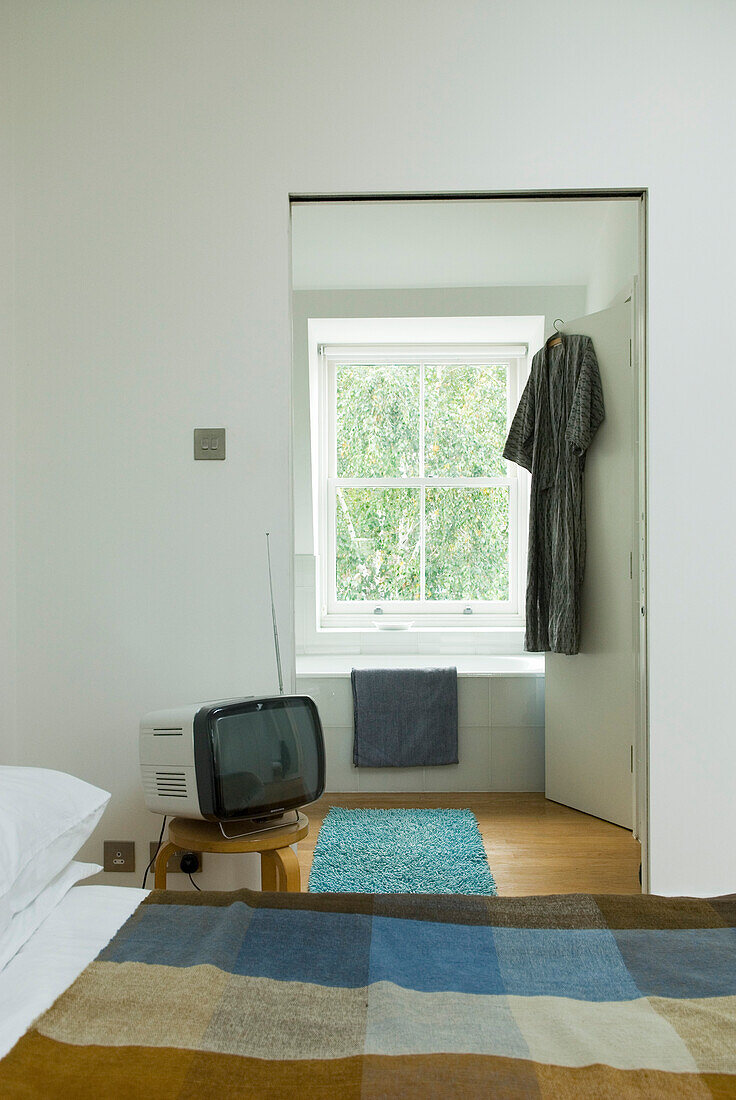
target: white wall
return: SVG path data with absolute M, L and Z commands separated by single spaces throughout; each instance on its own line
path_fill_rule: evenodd
M 65 4 L 16 0 L 1 10 L 16 61 L 18 296 L 17 324 L 18 410 L 18 681 L 24 758 L 69 768 L 114 788 L 115 802 L 104 832 L 149 837 L 154 830 L 139 809 L 135 738 L 137 718 L 148 707 L 273 683 L 263 571 L 262 530 L 273 529 L 280 619 L 289 621 L 289 304 L 287 192 L 642 187 L 650 188 L 650 428 L 651 852 L 653 888 L 664 892 L 717 893 L 735 889 L 736 849 L 723 841 L 736 831 L 736 742 L 732 729 L 732 611 L 736 597 L 729 512 L 733 466 L 731 328 L 736 222 L 731 216 L 734 5 L 728 0 L 622 0 L 614 7 L 600 0 L 426 3 L 259 0 L 73 1 Z M 230 428 L 228 463 L 194 466 L 189 455 L 192 427 L 219 423 Z M 705 330 L 715 350 L 696 422 L 693 357 Z M 696 453 L 700 421 L 708 431 L 708 478 Z
M 16 654 L 15 495 L 15 356 L 14 339 L 15 317 L 15 201 L 12 156 L 13 135 L 11 41 L 0 36 L 0 148 L 6 152 L 0 155 L 0 315 L 0 439 L 2 443 L 0 462 L 0 715 L 0 764 L 14 763 L 16 750 L 15 695 Z
M 632 202 L 607 203 L 604 220 L 593 255 L 587 282 L 586 314 L 609 308 L 618 297 L 628 293 L 639 266 L 638 203 Z
M 215 5 L 74 3 L 63 6 L 31 3 L 13 7 L 21 27 L 17 58 L 18 434 L 24 445 L 17 471 L 18 690 L 23 717 L 18 730 L 22 762 L 70 770 L 112 791 L 113 800 L 85 856 L 100 859 L 102 838 L 137 840 L 140 865 L 161 822 L 142 808 L 136 730 L 142 713 L 174 703 L 275 690 L 264 532 L 270 528 L 287 680 L 294 655 L 290 636 L 289 307 L 288 201 L 285 188 L 273 187 L 262 158 L 263 131 L 252 115 L 262 78 L 251 66 L 247 18 L 228 47 L 230 17 L 246 9 Z M 194 463 L 192 430 L 196 426 L 226 426 L 228 457 L 224 463 Z
M 550 286 L 586 284 L 598 260 L 598 252 L 611 207 L 622 203 L 636 207 L 636 200 L 582 202 L 564 201 L 542 204 L 519 201 L 463 201 L 299 203 L 292 211 L 292 277 L 295 290 L 466 287 Z

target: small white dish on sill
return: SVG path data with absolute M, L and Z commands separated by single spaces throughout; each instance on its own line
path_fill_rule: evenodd
M 408 631 L 414 625 L 414 621 L 376 621 L 373 625 L 378 631 Z

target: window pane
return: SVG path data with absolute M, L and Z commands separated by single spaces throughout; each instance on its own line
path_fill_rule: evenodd
M 414 365 L 385 366 L 375 365 L 339 365 L 336 369 L 336 421 L 337 477 L 386 477 L 417 476 L 419 472 L 419 367 Z
M 509 487 L 504 486 L 488 488 L 427 488 L 425 504 L 426 522 L 426 600 L 468 600 L 507 601 L 509 597 Z
M 508 368 L 500 365 L 475 366 L 451 365 L 427 365 L 425 371 L 425 476 L 506 476 L 506 464 L 502 456 L 507 430 L 507 404 Z
M 420 595 L 420 553 L 419 538 L 420 490 L 408 488 L 336 488 L 336 592 L 338 600 L 417 600 Z

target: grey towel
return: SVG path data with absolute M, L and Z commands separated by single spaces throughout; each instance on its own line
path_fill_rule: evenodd
M 354 709 L 354 734 L 353 761 L 356 766 L 371 767 L 404 767 L 446 765 L 458 763 L 457 670 L 453 667 L 428 669 L 353 669 L 351 675 Z

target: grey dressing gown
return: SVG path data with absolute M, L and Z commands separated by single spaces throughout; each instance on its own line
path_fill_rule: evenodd
M 562 344 L 542 349 L 533 357 L 531 373 L 510 428 L 503 455 L 532 473 L 529 530 L 525 649 L 569 654 L 580 651 L 580 587 L 584 573 L 586 542 L 583 480 L 586 451 L 605 414 L 599 369 L 590 337 L 578 335 L 562 335 Z

